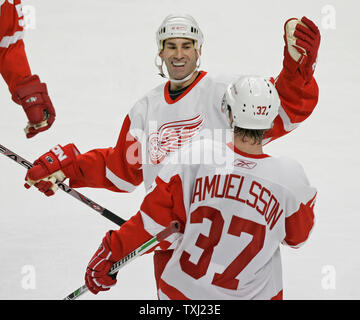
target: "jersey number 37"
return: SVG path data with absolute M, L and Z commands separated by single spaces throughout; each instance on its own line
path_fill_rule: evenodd
M 252 235 L 252 239 L 248 244 L 230 264 L 225 269 L 222 273 L 214 273 L 212 284 L 221 287 L 228 289 L 236 290 L 239 282 L 236 278 L 240 273 L 259 252 L 263 248 L 265 236 L 265 226 L 249 220 L 233 215 L 228 229 L 227 233 L 239 238 L 242 232 Z M 207 272 L 216 245 L 218 245 L 221 238 L 224 225 L 224 220 L 220 211 L 214 208 L 206 206 L 200 206 L 190 214 L 190 224 L 202 223 L 204 218 L 210 219 L 211 224 L 209 233 L 207 237 L 200 233 L 195 243 L 195 245 L 203 250 L 198 262 L 194 263 L 190 261 L 190 255 L 185 249 L 180 258 L 180 264 L 183 271 L 196 279 L 203 277 Z

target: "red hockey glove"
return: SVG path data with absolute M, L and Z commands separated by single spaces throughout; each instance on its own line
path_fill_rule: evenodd
M 120 258 L 117 259 L 114 255 L 112 251 L 111 244 L 111 237 L 112 231 L 108 231 L 102 241 L 100 246 L 90 261 L 87 267 L 85 275 L 85 283 L 87 287 L 92 293 L 96 294 L 100 291 L 106 291 L 116 284 L 116 274 L 110 276 L 108 274 L 113 264 L 119 260 Z
M 22 80 L 16 87 L 12 97 L 13 101 L 22 106 L 28 119 L 28 124 L 25 129 L 26 137 L 30 138 L 41 132 L 50 128 L 54 121 L 56 114 L 53 106 L 48 94 L 46 83 L 41 83 L 39 77 L 36 75 L 32 75 Z
M 69 144 L 63 147 L 57 145 L 34 162 L 34 166 L 28 170 L 25 180 L 26 180 L 25 187 L 29 188 L 33 185 L 38 188 L 40 192 L 43 192 L 46 196 L 50 196 L 54 194 L 58 188 L 56 183 L 64 181 L 67 178 L 75 177 L 80 175 L 80 171 L 77 165 L 76 158 L 80 153 L 74 144 Z
M 284 30 L 285 30 L 284 35 L 285 44 L 284 53 L 284 67 L 291 72 L 299 71 L 307 83 L 312 79 L 317 60 L 317 56 L 321 38 L 319 29 L 312 21 L 305 17 L 302 17 L 301 21 L 295 18 L 290 19 L 285 23 Z

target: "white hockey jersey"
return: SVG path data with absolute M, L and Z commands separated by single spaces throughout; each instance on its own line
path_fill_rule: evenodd
M 162 274 L 159 283 L 159 299 L 271 299 L 282 294 L 282 268 L 279 245 L 283 243 L 297 248 L 306 241 L 314 225 L 314 214 L 313 210 L 316 196 L 316 189 L 311 187 L 300 164 L 293 160 L 281 157 L 276 158 L 268 155 L 250 155 L 242 152 L 230 144 L 225 145 L 212 140 L 196 141 L 167 160 L 165 165 L 150 188 L 138 213 L 112 235 L 112 252 L 117 256 L 122 257 L 159 232 L 173 220 L 178 220 L 182 226 L 180 234 L 174 235 L 161 244 L 162 249 L 175 249 Z
M 124 121 L 115 148 L 98 149 L 92 150 L 77 157 L 79 168 L 83 175 L 70 178 L 70 187 L 99 187 L 118 192 L 131 192 L 144 181 L 146 191 L 157 175 L 165 158 L 195 138 L 206 137 L 224 142 L 229 125 L 225 115 L 221 109 L 221 102 L 228 84 L 240 76 L 229 76 L 213 77 L 202 70 L 200 75 L 183 94 L 173 101 L 169 96 L 169 82 L 158 86 L 143 97 L 133 106 Z M 276 85 L 281 101 L 279 116 L 275 119 L 273 128 L 267 132 L 264 141 L 268 142 L 286 134 L 294 129 L 311 114 L 317 103 L 318 89 L 315 79 L 305 85 L 301 76 L 288 78 L 287 72 L 282 72 L 277 79 Z

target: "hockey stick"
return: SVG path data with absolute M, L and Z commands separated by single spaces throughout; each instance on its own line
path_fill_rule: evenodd
M 132 261 L 137 257 L 142 255 L 155 246 L 160 242 L 164 240 L 172 234 L 179 231 L 180 226 L 178 221 L 172 221 L 166 228 L 157 234 L 152 238 L 127 255 L 112 266 L 108 274 L 111 275 L 115 274 L 120 269 L 131 261 Z M 83 285 L 62 300 L 74 300 L 84 293 L 88 291 L 87 285 Z
M 82 194 L 76 191 L 60 181 L 56 184 L 65 192 L 84 203 L 99 213 L 103 216 L 116 224 L 120 226 L 126 221 L 113 213 L 109 210 L 103 207 L 86 197 Z M 27 169 L 33 168 L 33 164 L 29 162 L 20 156 L 0 144 L 0 152 L 9 158 L 13 160 Z

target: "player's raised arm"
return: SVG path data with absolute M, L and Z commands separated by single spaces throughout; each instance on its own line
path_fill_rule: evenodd
M 301 122 L 308 118 L 315 108 L 318 101 L 319 88 L 313 75 L 314 74 L 320 42 L 320 33 L 318 28 L 312 21 L 305 17 L 300 20 L 293 18 L 288 20 L 285 24 L 284 29 L 284 39 L 285 43 L 284 50 L 283 68 L 275 83 L 278 92 L 281 100 L 281 106 L 278 117 L 275 120 L 273 129 L 267 132 L 264 142 L 265 143 L 280 137 L 290 132 L 299 126 Z
M 13 93 L 17 84 L 25 78 L 31 76 L 31 70 L 26 56 L 23 39 L 24 35 L 24 30 L 23 26 L 24 22 L 21 11 L 21 5 L 20 1 L 14 1 L 14 4 L 11 4 L 7 1 L 0 1 L 1 4 L 0 9 L 0 70 L 1 74 L 8 85 L 10 92 Z
M 28 123 L 25 129 L 26 137 L 30 138 L 41 132 L 50 128 L 55 119 L 55 111 L 49 96 L 46 84 L 41 82 L 38 75 L 32 75 L 27 58 L 23 41 L 24 33 L 24 22 L 20 0 L 12 1 L 0 1 L 0 72 L 9 88 L 13 101 L 22 106 L 28 119 Z

